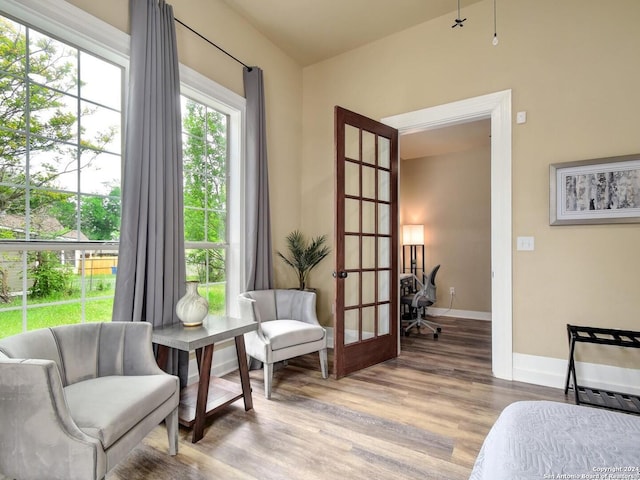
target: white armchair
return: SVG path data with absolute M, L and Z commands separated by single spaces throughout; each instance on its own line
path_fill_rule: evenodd
M 277 289 L 245 292 L 239 295 L 239 299 L 241 316 L 259 323 L 257 330 L 244 334 L 247 354 L 264 363 L 264 390 L 266 398 L 270 398 L 274 363 L 310 353 L 319 352 L 322 377 L 327 379 L 327 339 L 326 330 L 319 324 L 316 314 L 316 293 L 306 291 Z

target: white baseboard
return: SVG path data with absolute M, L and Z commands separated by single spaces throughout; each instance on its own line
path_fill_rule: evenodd
M 428 307 L 428 314 L 434 316 L 452 317 L 487 321 L 492 321 L 492 316 L 491 312 L 474 311 L 453 309 L 438 308 L 432 307 Z
M 582 362 L 576 362 L 576 373 L 579 385 L 599 389 L 640 395 L 640 369 L 634 369 Z M 546 357 L 515 353 L 513 353 L 513 380 L 528 383 L 564 389 L 568 360 Z

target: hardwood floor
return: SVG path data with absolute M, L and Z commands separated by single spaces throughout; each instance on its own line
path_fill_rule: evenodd
M 190 444 L 190 431 L 181 427 L 179 453 L 175 458 L 167 455 L 166 429 L 160 425 L 119 465 L 107 476 L 107 480 L 166 479 L 343 479 L 467 479 L 485 435 L 503 408 L 517 400 L 538 399 L 572 402 L 561 390 L 495 379 L 491 375 L 490 322 L 448 318 L 439 318 L 444 330 L 437 341 L 427 334 L 403 337 L 400 357 L 338 380 L 321 378 L 317 354 L 301 357 L 275 373 L 271 400 L 264 399 L 262 371 L 250 371 L 255 409 L 246 413 L 240 400 L 215 417 L 205 431 L 205 437 L 197 444 Z M 235 373 L 225 378 L 239 383 Z

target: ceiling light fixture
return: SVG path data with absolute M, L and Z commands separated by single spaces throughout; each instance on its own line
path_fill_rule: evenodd
M 457 4 L 458 6 L 458 15 L 455 21 L 454 25 L 452 25 L 452 28 L 454 28 L 458 26 L 462 27 L 464 26 L 463 23 L 464 22 L 467 20 L 466 18 L 462 19 L 460 17 L 460 0 L 458 0 Z
M 497 23 L 496 4 L 496 0 L 494 0 L 493 5 L 494 3 L 494 34 L 492 42 L 493 46 L 497 46 L 499 42 L 499 40 L 497 34 Z

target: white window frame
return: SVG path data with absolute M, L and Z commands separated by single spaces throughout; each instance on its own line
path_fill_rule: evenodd
M 239 316 L 239 308 L 235 300 L 243 289 L 244 281 L 244 262 L 242 234 L 244 222 L 243 191 L 246 99 L 192 69 L 180 64 L 181 88 L 182 93 L 213 107 L 229 115 L 228 136 L 229 161 L 228 165 L 229 187 L 227 231 L 227 239 L 228 243 L 226 277 L 227 281 L 226 294 L 226 313 L 231 316 Z M 62 0 L 0 0 L 0 11 L 46 33 L 57 37 L 66 42 L 100 56 L 124 68 L 125 72 L 125 84 L 128 78 L 130 47 L 130 36 L 126 33 L 74 6 Z M 126 112 L 127 98 L 127 88 L 123 88 L 123 111 Z

